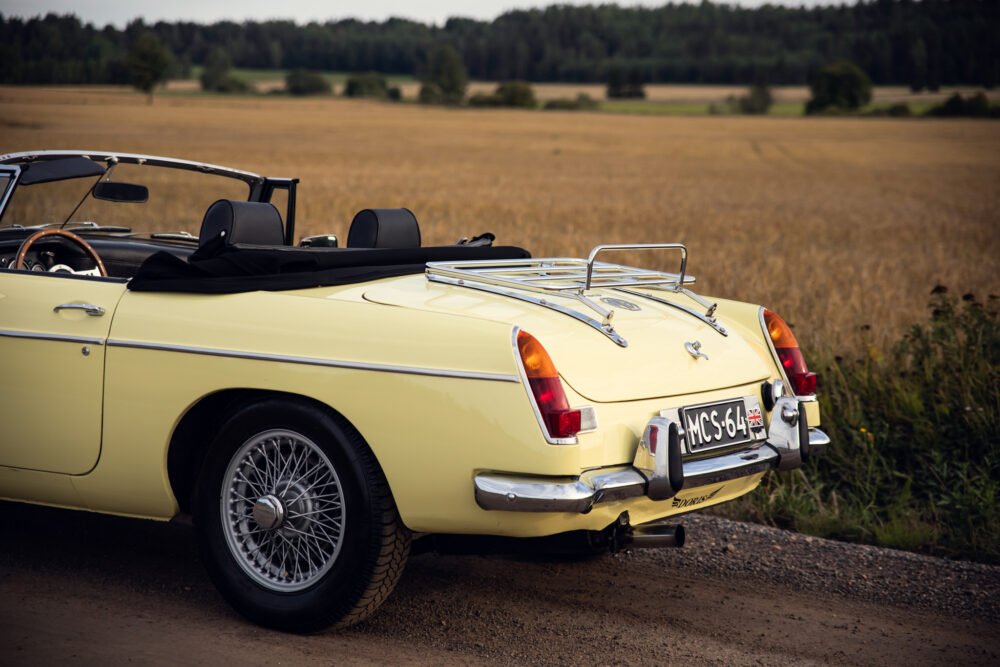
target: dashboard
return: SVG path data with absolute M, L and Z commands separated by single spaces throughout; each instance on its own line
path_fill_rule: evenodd
M 39 241 L 31 248 L 25 257 L 25 266 L 23 270 L 39 272 L 55 272 L 76 273 L 93 269 L 95 263 L 80 249 L 69 245 L 57 239 Z M 20 244 L 8 246 L 0 246 L 0 269 L 15 269 L 17 254 Z

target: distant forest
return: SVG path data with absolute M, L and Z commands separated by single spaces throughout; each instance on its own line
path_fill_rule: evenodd
M 130 45 L 144 32 L 154 32 L 174 54 L 179 73 L 204 62 L 215 48 L 226 49 L 235 67 L 419 74 L 431 47 L 444 43 L 456 47 L 473 79 L 584 82 L 604 82 L 615 69 L 633 71 L 645 82 L 745 84 L 756 81 L 774 84 L 803 84 L 824 64 L 847 59 L 862 67 L 876 84 L 905 84 L 920 88 L 951 84 L 995 85 L 1000 79 L 1000 4 L 995 0 L 875 0 L 854 5 L 804 8 L 769 6 L 750 8 L 711 4 L 670 4 L 654 9 L 613 6 L 560 6 L 506 13 L 489 22 L 455 18 L 438 27 L 400 19 L 372 22 L 349 20 L 299 25 L 291 21 L 130 24 L 124 29 L 83 24 L 77 17 L 52 15 L 25 20 L 0 15 L 0 83 L 127 83 L 126 56 Z

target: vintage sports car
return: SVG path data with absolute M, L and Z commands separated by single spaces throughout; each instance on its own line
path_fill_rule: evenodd
M 810 372 L 791 330 L 776 314 L 760 306 L 701 296 L 692 291 L 685 246 L 671 243 L 595 247 L 587 259 L 533 257 L 518 247 L 494 246 L 489 233 L 449 246 L 423 247 L 416 218 L 408 209 L 364 209 L 352 221 L 344 248 L 332 234 L 295 240 L 296 181 L 181 160 L 101 151 L 42 151 L 0 155 L 0 350 L 5 372 L 0 410 L 0 498 L 158 520 L 191 516 L 211 579 L 234 608 L 260 624 L 301 633 L 351 624 L 373 613 L 394 587 L 413 548 L 455 535 L 545 539 L 587 550 L 681 545 L 685 537 L 674 516 L 744 496 L 771 470 L 793 470 L 826 447 Z M 637 268 L 606 261 L 626 250 L 667 256 L 676 272 Z

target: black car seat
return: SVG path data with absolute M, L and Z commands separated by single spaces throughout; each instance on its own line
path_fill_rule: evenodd
M 413 213 L 404 207 L 394 209 L 365 209 L 356 214 L 350 226 L 347 242 L 347 248 L 419 248 L 421 244 L 421 237 L 418 223 Z
M 245 244 L 271 246 L 284 246 L 284 229 L 280 213 L 271 203 L 253 202 L 233 200 L 218 200 L 209 207 L 204 216 L 199 236 L 199 248 L 210 242 L 219 240 L 222 245 Z

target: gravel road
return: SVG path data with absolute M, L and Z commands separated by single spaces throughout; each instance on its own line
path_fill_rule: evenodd
M 421 555 L 412 558 L 396 592 L 373 619 L 347 631 L 304 637 L 279 634 L 253 626 L 236 616 L 217 595 L 200 567 L 191 528 L 4 503 L 0 503 L 0 665 L 80 664 L 249 665 L 418 664 L 457 665 L 495 664 L 752 665 L 824 664 L 923 665 L 1000 664 L 1000 567 L 948 561 L 883 549 L 844 544 L 707 516 L 687 516 L 688 544 L 682 549 L 625 552 L 576 563 L 542 557 Z

